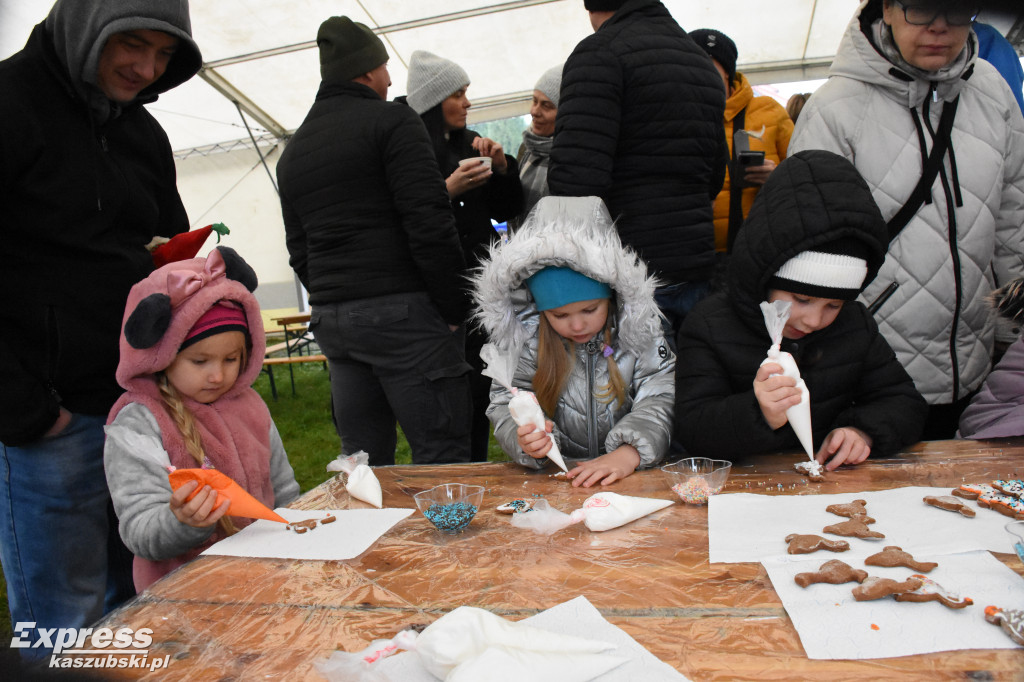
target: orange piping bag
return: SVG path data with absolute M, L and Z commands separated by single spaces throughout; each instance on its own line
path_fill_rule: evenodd
M 191 468 L 192 469 L 177 469 L 169 473 L 169 481 L 173 491 L 190 481 L 195 481 L 200 485 L 186 500 L 190 500 L 204 485 L 208 485 L 218 493 L 218 501 L 215 507 L 222 503 L 221 495 L 231 501 L 226 515 L 240 517 L 270 520 L 287 524 L 287 520 L 260 502 L 229 477 L 216 470 Z

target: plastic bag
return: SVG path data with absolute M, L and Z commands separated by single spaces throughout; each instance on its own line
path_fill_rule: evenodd
M 495 344 L 489 343 L 481 347 L 480 356 L 485 364 L 482 374 L 491 378 L 511 392 L 513 396 L 508 405 L 510 414 L 517 425 L 533 424 L 539 431 L 546 431 L 545 416 L 535 396 L 532 392 L 516 388 L 511 385 L 515 367 L 518 362 L 518 352 L 499 350 Z M 567 473 L 568 469 L 553 436 L 549 434 L 551 441 L 551 447 L 547 454 L 547 458 L 554 462 L 561 470 Z
M 327 471 L 338 472 L 344 472 L 346 476 L 345 486 L 350 495 L 378 508 L 382 508 L 382 491 L 379 481 L 373 471 L 368 465 L 369 455 L 362 450 L 350 456 L 340 455 L 326 466 Z
M 796 364 L 791 354 L 780 350 L 783 331 L 790 314 L 791 302 L 787 301 L 760 302 L 766 326 L 772 342 L 766 358 L 761 364 L 774 363 L 779 364 L 783 370 L 782 375 L 795 378 L 797 387 L 802 395 L 800 403 L 787 409 L 786 414 L 788 422 L 795 433 L 809 458 L 814 461 L 813 436 L 810 407 L 809 392 Z

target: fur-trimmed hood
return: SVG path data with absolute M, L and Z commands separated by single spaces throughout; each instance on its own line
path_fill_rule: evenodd
M 533 274 L 547 266 L 569 267 L 591 278 L 608 284 L 616 292 L 618 344 L 622 349 L 638 355 L 662 334 L 661 315 L 653 301 L 653 293 L 657 283 L 635 253 L 622 245 L 608 210 L 602 200 L 596 197 L 561 197 L 549 196 L 541 199 L 507 243 L 496 243 L 491 247 L 489 256 L 471 276 L 474 287 L 475 320 L 487 333 L 491 341 L 502 350 L 521 348 L 532 334 L 536 323 L 536 308 L 524 281 Z
M 187 334 L 200 317 L 220 299 L 238 302 L 245 310 L 251 343 L 248 361 L 233 387 L 221 399 L 233 396 L 249 388 L 260 373 L 265 352 L 265 337 L 259 305 L 252 293 L 258 284 L 255 272 L 232 248 L 222 246 L 212 250 L 208 257 L 174 262 L 160 268 L 132 288 L 127 301 L 120 343 L 120 360 L 116 375 L 118 383 L 126 390 L 152 393 L 152 375 L 165 369 L 171 364 Z

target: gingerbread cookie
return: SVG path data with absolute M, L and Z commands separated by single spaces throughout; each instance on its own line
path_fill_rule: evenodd
M 942 496 L 924 496 L 923 501 L 927 504 L 940 509 L 957 512 L 964 516 L 972 518 L 976 516 L 975 510 L 966 505 L 960 498 L 950 495 Z
M 794 465 L 795 470 L 802 474 L 807 476 L 812 481 L 819 482 L 824 480 L 824 475 L 825 471 L 823 465 L 816 461 L 807 461 L 799 462 Z
M 880 539 L 885 538 L 885 534 L 869 529 L 866 520 L 867 516 L 861 515 L 840 523 L 827 526 L 822 531 L 826 533 L 849 537 L 855 537 L 863 539 L 873 538 Z
M 867 601 L 880 599 L 892 595 L 904 593 L 920 588 L 923 583 L 919 578 L 911 577 L 904 581 L 897 581 L 892 579 L 873 576 L 869 576 L 859 585 L 852 590 L 852 594 L 857 601 Z
M 840 516 L 852 518 L 863 515 L 865 518 L 865 523 L 875 523 L 874 519 L 867 517 L 865 500 L 854 500 L 853 502 L 841 504 L 833 504 L 826 507 L 826 511 Z
M 1012 609 L 1003 609 L 992 605 L 985 607 L 985 619 L 990 623 L 1000 625 L 1006 634 L 1016 643 L 1024 646 L 1024 610 Z
M 496 511 L 503 514 L 512 514 L 529 512 L 533 510 L 533 501 L 525 499 L 515 499 L 496 507 Z
M 805 572 L 797 574 L 794 579 L 797 584 L 805 588 L 812 584 L 820 583 L 835 584 L 840 584 L 853 581 L 860 583 L 864 581 L 868 575 L 866 571 L 853 568 L 841 560 L 832 559 L 822 564 L 816 572 Z
M 986 484 L 961 484 L 958 488 L 951 491 L 953 495 L 967 499 L 976 500 L 982 495 L 995 493 L 999 492 L 993 487 Z
M 979 495 L 977 499 L 978 504 L 982 506 L 999 512 L 1005 515 L 1020 519 L 1024 519 L 1024 501 L 1012 496 L 997 492 Z
M 845 541 L 832 541 L 817 535 L 803 534 L 794 534 L 787 535 L 785 539 L 788 545 L 787 552 L 791 554 L 803 554 L 812 553 L 821 549 L 836 552 L 848 551 L 849 547 L 849 543 Z
M 933 580 L 922 575 L 915 574 L 910 577 L 921 581 L 921 585 L 909 591 L 895 594 L 894 598 L 898 601 L 918 602 L 937 601 L 952 609 L 960 609 L 974 603 L 970 598 L 962 598 L 957 594 L 945 589 Z
M 934 562 L 919 562 L 915 560 L 911 554 L 904 551 L 899 546 L 886 546 L 883 551 L 872 555 L 866 558 L 863 562 L 868 565 L 887 567 L 895 567 L 900 566 L 909 568 L 916 571 L 926 573 L 936 568 L 938 564 Z
M 1011 480 L 997 480 L 992 481 L 992 485 L 1005 494 L 1020 498 L 1024 498 L 1024 481 L 1019 479 Z

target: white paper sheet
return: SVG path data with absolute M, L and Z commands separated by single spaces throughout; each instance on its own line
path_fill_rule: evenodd
M 238 533 L 215 544 L 201 554 L 251 557 L 320 560 L 343 560 L 357 557 L 365 551 L 395 524 L 413 513 L 412 509 L 307 510 L 277 508 L 276 512 L 291 522 L 314 518 L 320 519 L 332 514 L 338 518 L 335 522 L 319 526 L 303 534 L 288 530 L 282 523 L 259 519 Z
M 629 658 L 627 662 L 607 673 L 596 678 L 599 682 L 675 682 L 688 680 L 673 668 L 661 661 L 619 628 L 606 621 L 597 609 L 582 595 L 522 621 L 538 628 L 558 633 L 578 636 L 610 643 L 617 647 L 607 654 Z M 394 682 L 436 682 L 436 678 L 424 669 L 414 652 L 405 652 L 380 661 L 377 669 L 388 679 Z
M 869 566 L 845 556 L 824 552 L 815 553 L 813 565 L 786 557 L 762 561 L 797 631 L 809 659 L 863 659 L 907 656 L 947 650 L 1009 648 L 1017 647 L 1001 628 L 984 621 L 984 610 L 987 605 L 1014 607 L 1024 604 L 1024 583 L 1018 575 L 986 551 L 952 555 L 914 556 L 916 560 L 935 561 L 940 565 L 926 575 L 947 589 L 973 599 L 973 605 L 960 609 L 951 609 L 936 602 L 917 603 L 897 602 L 891 597 L 858 603 L 851 594 L 856 582 L 838 585 L 816 584 L 801 589 L 793 580 L 796 573 L 815 570 L 828 559 L 838 558 L 873 575 L 903 580 L 915 573 L 912 569 Z
M 831 540 L 847 540 L 851 546 L 850 551 L 837 553 L 822 551 L 804 555 L 791 555 L 794 560 L 822 563 L 829 558 L 839 558 L 849 563 L 848 557 L 862 558 L 881 550 L 885 545 L 896 545 L 915 555 L 949 554 L 982 549 L 1005 553 L 1012 552 L 1012 544 L 1004 526 L 1012 519 L 993 510 L 982 508 L 973 501 L 963 500 L 978 512 L 974 518 L 935 508 L 922 502 L 925 495 L 950 495 L 950 488 L 906 487 L 891 490 L 823 495 L 763 495 L 743 493 L 713 495 L 709 501 L 709 550 L 711 563 L 757 562 L 769 557 L 786 554 L 785 537 L 791 533 L 816 534 Z M 851 502 L 856 499 L 866 499 L 867 514 L 877 521 L 869 527 L 886 535 L 882 540 L 862 540 L 823 533 L 823 527 L 848 520 L 824 510 L 831 504 Z

